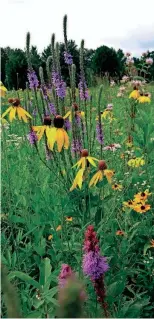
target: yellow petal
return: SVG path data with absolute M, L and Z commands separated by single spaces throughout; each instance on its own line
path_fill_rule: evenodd
M 22 110 L 22 114 L 23 114 L 32 119 L 31 115 L 24 109 L 23 108 L 19 106 L 18 109 Z
M 68 111 L 64 117 L 62 118 L 65 119 L 71 115 L 71 111 Z
M 106 177 L 109 183 L 111 183 L 112 177 L 114 174 L 115 173 L 111 170 L 106 170 L 108 169 L 104 170 L 104 174 Z
M 98 172 L 94 174 L 90 181 L 89 186 L 90 187 L 94 184 L 96 179 L 97 179 L 98 173 Z
M 64 148 L 67 149 L 68 149 L 69 145 L 69 137 L 66 131 L 63 129 L 64 137 Z
M 55 128 L 51 128 L 47 127 L 46 129 L 46 133 L 48 146 L 50 150 L 53 150 L 54 145 L 56 141 L 56 139 L 57 129 Z
M 1 118 L 4 118 L 9 112 L 13 107 L 11 106 L 3 113 Z
M 89 184 L 89 186 L 90 188 L 93 184 L 94 186 L 98 183 L 97 182 L 102 180 L 103 176 L 103 175 L 102 171 L 97 171 L 99 172 L 95 173 L 91 180 Z
M 82 169 L 86 170 L 85 169 L 86 165 L 86 159 L 88 158 L 85 157 L 80 158 L 82 159 Z
M 36 132 L 40 131 L 43 126 L 32 126 L 32 130 Z
M 11 112 L 10 110 L 9 118 L 10 122 L 14 121 L 12 120 L 15 119 L 16 110 L 17 108 L 16 107 L 12 107 Z
M 77 166 L 78 169 L 82 164 L 83 158 L 83 156 L 76 164 L 71 167 L 73 168 Z
M 92 166 L 96 167 L 96 165 L 93 159 L 96 159 L 94 158 L 93 158 L 89 156 L 88 155 L 87 159 Z
M 71 189 L 70 187 L 70 191 L 74 190 L 77 186 L 78 185 L 81 190 L 83 180 L 83 176 L 84 170 L 82 169 L 80 169 L 77 174 L 74 180 Z
M 59 128 L 60 129 L 57 129 L 56 137 L 57 143 L 58 152 L 61 152 L 62 148 L 64 144 L 64 134 L 63 129 Z

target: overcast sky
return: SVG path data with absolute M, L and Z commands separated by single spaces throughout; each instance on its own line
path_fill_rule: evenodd
M 31 44 L 36 45 L 40 53 L 50 42 L 52 32 L 56 34 L 56 41 L 63 41 L 63 30 L 62 26 L 64 13 L 68 15 L 68 39 L 74 39 L 79 46 L 81 39 L 85 39 L 85 47 L 95 49 L 102 44 L 114 47 L 116 49 L 121 48 L 125 51 L 131 51 L 134 55 L 138 55 L 147 50 L 154 50 L 154 0 L 69 0 L 1 0 L 1 6 L 0 29 L 1 30 L 0 39 L 0 43 L 2 47 L 10 46 L 14 48 L 18 47 L 24 49 L 25 45 L 25 36 L 28 30 L 31 34 Z

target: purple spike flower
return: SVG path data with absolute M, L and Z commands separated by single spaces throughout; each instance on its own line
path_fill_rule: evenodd
M 28 77 L 28 78 L 30 89 L 35 89 L 39 86 L 39 82 L 35 72 L 34 70 L 30 71 L 32 70 L 29 70 L 27 75 Z
M 63 98 L 65 97 L 66 93 L 66 84 L 62 79 L 56 87 L 56 92 L 58 97 Z
M 71 65 L 72 65 L 73 62 L 72 55 L 66 51 L 64 53 L 64 60 L 66 64 Z
M 69 119 L 65 119 L 64 122 L 65 129 L 68 131 L 71 130 L 71 121 L 70 123 Z
M 55 107 L 53 103 L 49 103 L 48 106 L 51 113 L 51 115 L 52 113 L 55 117 L 57 113 L 56 114 L 56 110 Z
M 81 117 L 79 115 L 75 115 L 75 121 L 78 127 L 81 125 Z
M 91 251 L 87 253 L 83 256 L 83 273 L 88 276 L 93 280 L 99 279 L 109 268 L 108 263 L 107 265 L 106 258 L 102 256 L 101 256 L 99 251 L 97 252 Z
M 54 86 L 55 86 L 59 85 L 60 81 L 60 76 L 58 72 L 54 71 L 52 73 L 52 82 Z
M 31 145 L 35 144 L 36 143 L 38 139 L 36 133 L 33 131 L 29 132 L 29 134 L 27 136 L 28 139 Z
M 85 80 L 80 79 L 79 86 L 78 84 L 79 89 L 80 99 L 83 100 L 88 100 L 90 98 L 89 95 L 87 87 Z
M 74 139 L 72 142 L 72 144 L 71 149 L 72 153 L 80 153 L 82 149 L 82 144 L 80 140 L 78 139 Z
M 96 129 L 96 135 L 97 133 L 96 137 L 99 143 L 102 145 L 104 144 L 104 138 L 103 134 L 102 125 L 101 123 L 97 122 Z

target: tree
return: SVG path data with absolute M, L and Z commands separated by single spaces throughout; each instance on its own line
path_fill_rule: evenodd
M 21 88 L 25 88 L 25 86 L 27 79 L 27 63 L 26 56 L 25 52 L 20 49 L 10 49 L 7 54 L 8 59 L 7 59 L 5 67 L 5 75 L 6 79 L 5 82 L 9 89 L 16 88 L 14 89 Z M 18 84 L 17 81 L 17 77 L 18 79 Z
M 119 70 L 119 62 L 117 54 L 115 50 L 106 46 L 102 46 L 98 48 L 97 48 L 93 57 L 92 62 L 92 66 L 94 70 L 95 73 L 100 76 L 104 75 L 105 73 L 109 73 L 110 76 L 113 76 L 118 74 Z

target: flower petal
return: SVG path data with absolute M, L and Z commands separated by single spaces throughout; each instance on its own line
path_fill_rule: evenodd
M 13 107 L 11 106 L 2 114 L 1 118 L 4 118 L 10 111 Z
M 69 137 L 66 131 L 63 129 L 64 137 L 64 148 L 67 149 L 68 149 L 69 145 Z
M 15 119 L 16 109 L 16 108 L 17 107 L 12 107 L 12 108 L 10 112 L 9 117 L 10 122 L 14 121 L 12 120 Z
M 57 144 L 58 152 L 61 152 L 62 148 L 64 144 L 64 134 L 63 129 L 59 128 L 57 130 L 56 136 Z
M 55 128 L 51 128 L 47 127 L 46 129 L 46 133 L 48 146 L 50 150 L 53 150 L 54 145 L 56 141 L 57 129 Z

